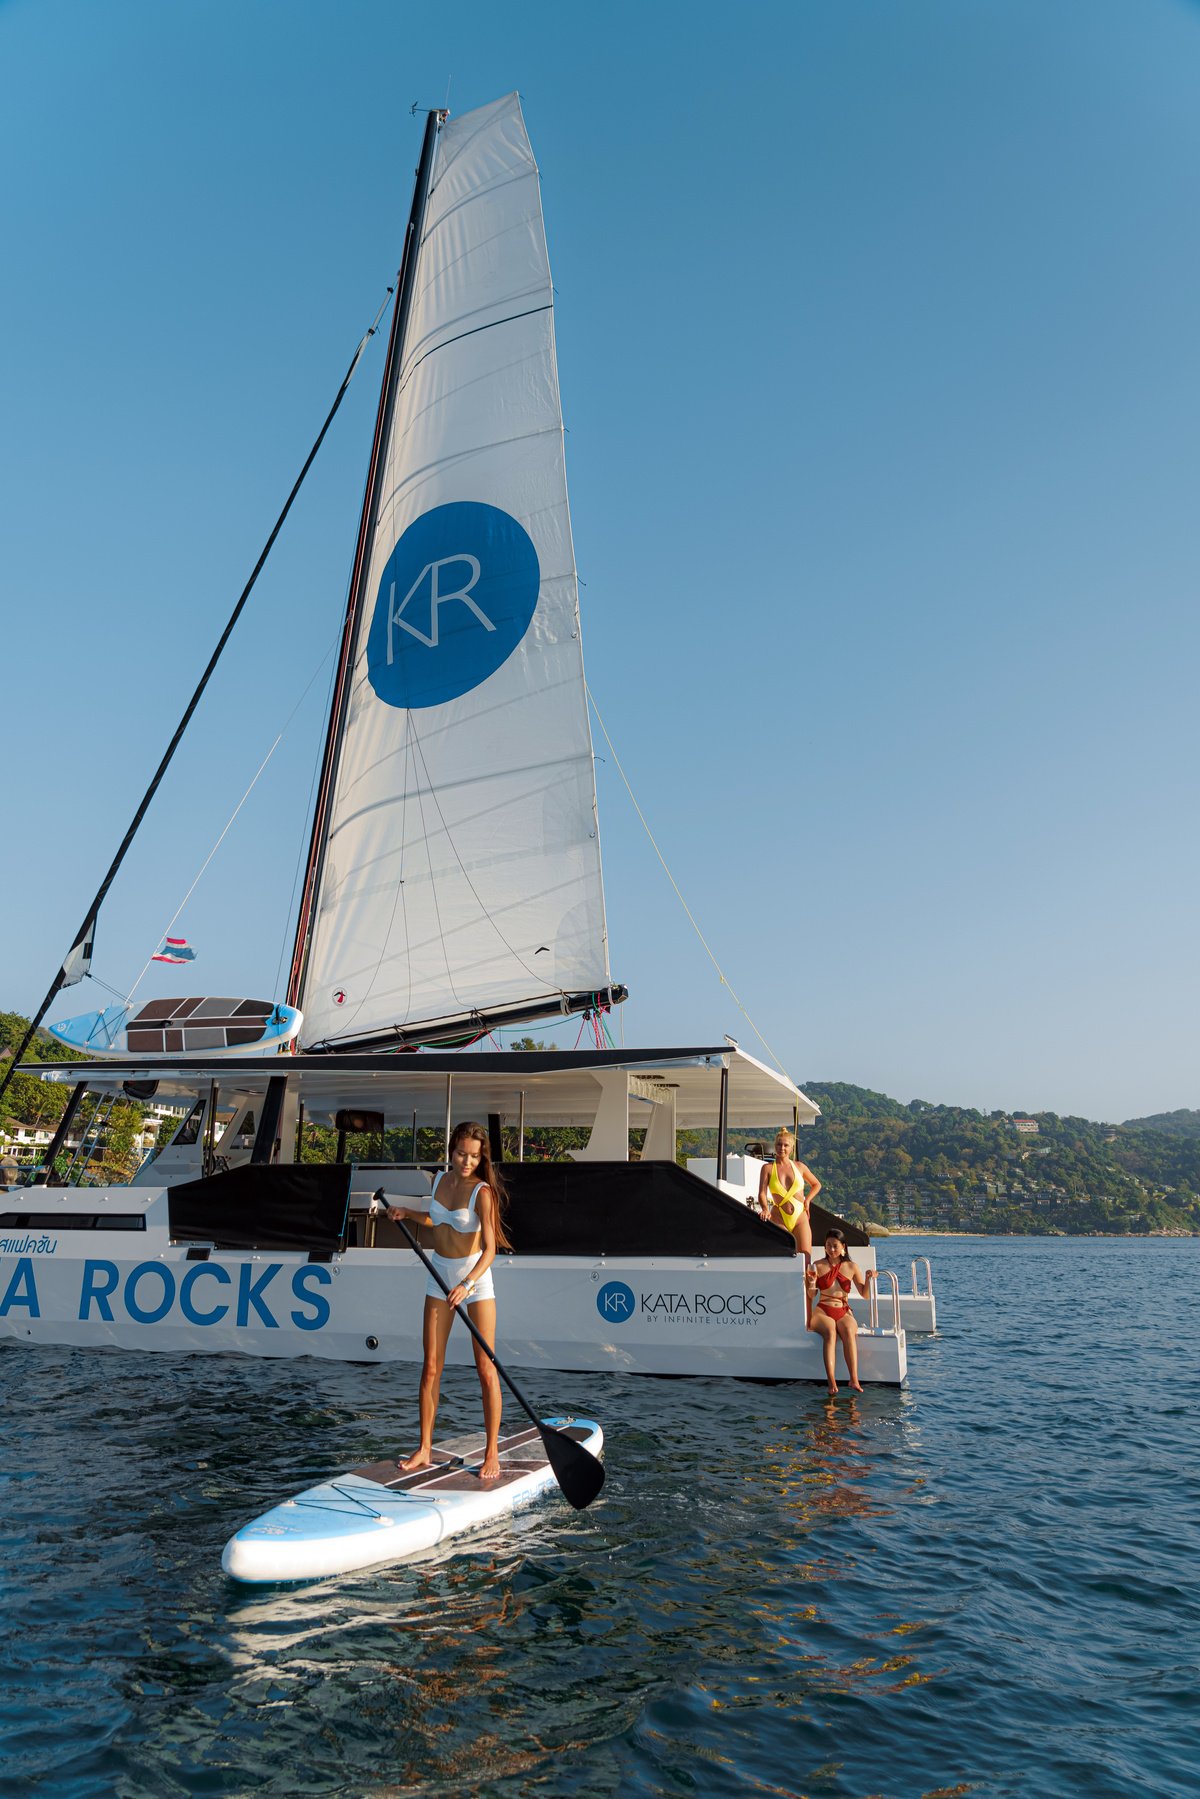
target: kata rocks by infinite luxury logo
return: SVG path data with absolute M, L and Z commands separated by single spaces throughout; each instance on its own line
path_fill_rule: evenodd
M 623 1281 L 609 1281 L 598 1289 L 595 1306 L 603 1320 L 616 1324 L 627 1323 L 636 1315 L 647 1321 L 680 1324 L 756 1325 L 767 1312 L 766 1295 L 722 1292 L 636 1292 Z
M 432 509 L 414 521 L 399 538 L 380 579 L 367 645 L 368 678 L 376 695 L 389 706 L 411 709 L 431 707 L 459 697 L 485 681 L 508 659 L 527 632 L 538 603 L 541 570 L 532 541 L 518 521 L 497 507 L 475 502 L 456 502 Z

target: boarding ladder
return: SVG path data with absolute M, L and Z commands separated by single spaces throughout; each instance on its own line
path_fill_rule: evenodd
M 81 1137 L 80 1142 L 62 1180 L 64 1185 L 81 1185 L 93 1155 L 100 1146 L 103 1133 L 117 1097 L 115 1092 L 108 1095 L 106 1103 L 98 1103 Z M 83 1161 L 77 1176 L 75 1171 L 82 1155 Z

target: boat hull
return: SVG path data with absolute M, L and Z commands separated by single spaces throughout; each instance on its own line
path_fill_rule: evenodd
M 303 1251 L 231 1251 L 172 1244 L 153 1216 L 166 1212 L 165 1193 L 149 1195 L 145 1231 L 90 1229 L 0 1239 L 0 1337 L 23 1343 L 175 1353 L 229 1353 L 284 1358 L 305 1355 L 357 1363 L 419 1363 L 426 1274 L 410 1249 L 360 1249 L 313 1260 Z M 806 1329 L 802 1271 L 795 1259 L 505 1255 L 495 1265 L 499 1349 L 513 1369 L 799 1380 L 823 1380 L 820 1339 Z M 860 1373 L 864 1380 L 898 1385 L 907 1375 L 904 1331 L 859 1329 Z M 452 1332 L 447 1360 L 467 1365 L 473 1352 L 465 1329 Z

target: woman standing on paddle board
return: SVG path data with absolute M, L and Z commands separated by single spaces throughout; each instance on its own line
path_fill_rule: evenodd
M 813 1245 L 809 1208 L 821 1188 L 821 1181 L 801 1162 L 794 1160 L 795 1139 L 791 1132 L 781 1129 L 776 1135 L 773 1161 L 765 1165 L 761 1171 L 758 1204 L 762 1216 L 769 1221 L 773 1215 L 793 1234 L 799 1249 L 810 1262 Z
M 448 1298 L 430 1274 L 427 1280 L 423 1322 L 424 1359 L 420 1385 L 420 1447 L 398 1464 L 407 1473 L 431 1465 L 433 1438 L 446 1348 L 457 1305 L 466 1303 L 471 1321 L 494 1350 L 496 1311 L 491 1267 L 498 1249 L 510 1247 L 501 1221 L 506 1190 L 491 1164 L 487 1132 L 475 1122 L 457 1124 L 450 1141 L 450 1169 L 436 1176 L 427 1213 L 389 1205 L 388 1218 L 432 1227 L 431 1258 L 450 1290 Z M 486 1444 L 480 1478 L 490 1480 L 499 1477 L 498 1441 L 502 1407 L 501 1385 L 494 1366 L 477 1343 L 473 1349 L 482 1391 Z
M 815 1299 L 809 1328 L 821 1336 L 829 1393 L 836 1396 L 835 1359 L 837 1340 L 841 1341 L 852 1391 L 863 1392 L 858 1378 L 856 1322 L 849 1306 L 849 1297 L 853 1286 L 863 1298 L 876 1275 L 875 1269 L 869 1267 L 864 1274 L 850 1257 L 844 1232 L 834 1227 L 826 1234 L 824 1258 L 806 1273 L 806 1286 L 810 1303 Z

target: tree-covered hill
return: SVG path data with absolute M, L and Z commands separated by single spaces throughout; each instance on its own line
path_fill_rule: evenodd
M 43 1061 L 85 1061 L 86 1057 L 50 1036 L 46 1031 L 40 1029 L 26 1052 L 24 1060 L 29 1063 Z M 29 1026 L 29 1019 L 14 1012 L 0 1012 L 0 1060 L 9 1058 L 20 1045 Z
M 848 1084 L 816 1081 L 801 1084 L 822 1109 L 822 1118 L 802 1135 L 801 1154 L 826 1185 L 821 1201 L 840 1213 L 903 1225 L 991 1232 L 1200 1232 L 1200 1137 L 1152 1126 L 1148 1119 L 1117 1126 L 1049 1113 L 1019 1114 L 1037 1125 L 1036 1132 L 1019 1130 L 1012 1116 L 916 1101 L 906 1104 Z
M 1200 1139 L 1200 1109 L 1180 1109 L 1174 1111 L 1128 1120 L 1122 1128 L 1158 1131 L 1167 1134 L 1185 1138 Z
M 33 1076 L 15 1074 L 0 1102 L 0 1129 L 16 1123 L 42 1128 L 57 1122 L 67 1102 L 69 1090 L 66 1086 L 47 1085 Z M 87 1058 L 52 1038 L 44 1032 L 39 1032 L 26 1052 L 25 1063 L 83 1061 Z M 29 1020 L 16 1013 L 4 1012 L 0 1014 L 0 1075 L 6 1070 L 8 1060 L 20 1045 L 28 1028 Z

